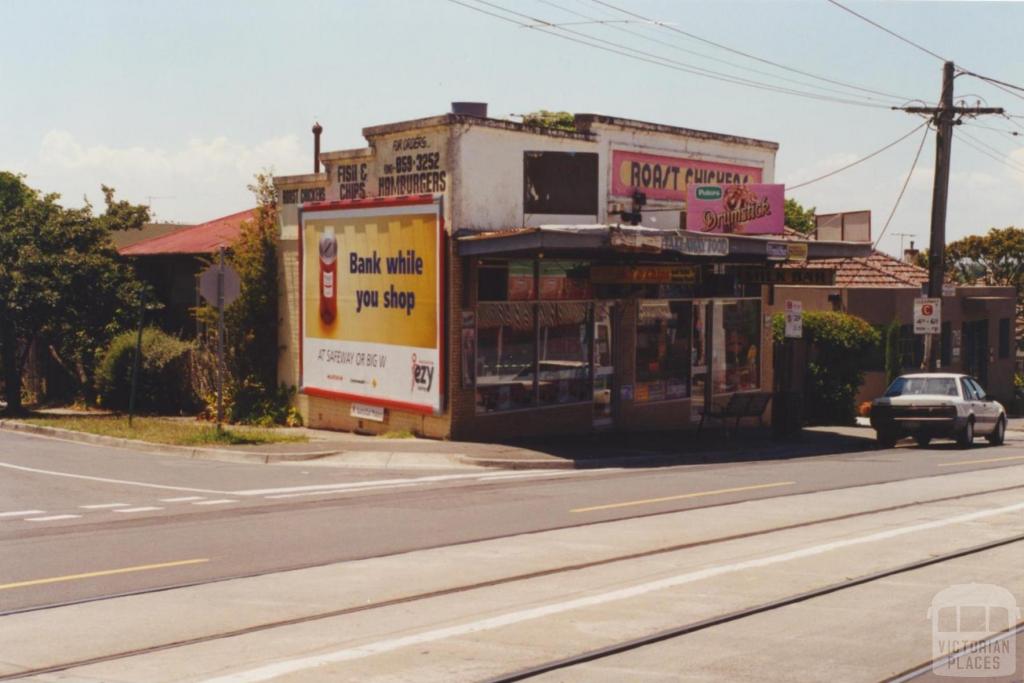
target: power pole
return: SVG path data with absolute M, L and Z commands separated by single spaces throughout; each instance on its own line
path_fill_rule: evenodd
M 991 108 L 954 106 L 953 90 L 955 74 L 955 64 L 948 60 L 944 65 L 942 91 L 938 107 L 895 107 L 908 113 L 930 115 L 936 130 L 936 156 L 932 206 L 928 264 L 929 268 L 928 289 L 928 298 L 941 298 L 944 275 L 945 230 L 953 130 L 953 125 L 960 125 L 963 117 L 987 114 L 1004 114 L 1003 108 Z M 937 366 L 938 345 L 928 336 L 926 342 L 927 370 L 934 373 Z

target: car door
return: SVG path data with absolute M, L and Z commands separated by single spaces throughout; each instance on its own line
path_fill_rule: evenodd
M 995 401 L 987 397 L 984 390 L 975 379 L 969 377 L 968 382 L 974 390 L 975 399 L 977 406 L 976 410 L 978 431 L 985 434 L 992 433 L 999 418 L 999 408 Z
M 967 377 L 962 377 L 960 381 L 964 404 L 967 410 L 967 413 L 975 417 L 975 434 L 984 429 L 983 419 L 980 413 L 980 403 L 976 398 L 975 390 Z

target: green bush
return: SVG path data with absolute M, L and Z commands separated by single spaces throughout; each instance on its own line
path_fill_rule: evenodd
M 145 328 L 142 337 L 142 353 L 136 395 L 136 410 L 140 412 L 169 414 L 189 411 L 195 407 L 195 400 L 189 382 L 189 356 L 193 345 L 154 328 Z M 101 360 L 97 373 L 97 391 L 102 407 L 118 410 L 128 410 L 137 335 L 137 331 L 129 331 L 115 337 Z
M 864 370 L 870 354 L 881 342 L 881 334 L 862 318 L 844 313 L 812 311 L 803 314 L 803 338 L 808 345 L 808 362 L 805 377 L 804 397 L 805 417 L 810 424 L 853 424 L 855 415 L 854 397 L 864 378 Z M 777 314 L 773 320 L 774 337 L 777 342 L 782 342 L 783 323 L 782 316 Z

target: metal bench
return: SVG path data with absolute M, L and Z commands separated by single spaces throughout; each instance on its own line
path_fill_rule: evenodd
M 723 428 L 727 419 L 735 418 L 734 428 L 738 428 L 740 420 L 745 417 L 758 417 L 759 425 L 763 426 L 763 415 L 771 398 L 771 394 L 760 392 L 742 393 L 733 394 L 724 406 L 711 405 L 703 411 L 698 429 L 699 435 L 707 418 L 712 418 L 721 421 Z

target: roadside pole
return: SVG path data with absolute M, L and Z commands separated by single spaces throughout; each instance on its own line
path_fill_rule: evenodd
M 128 426 L 132 426 L 136 397 L 138 377 L 140 367 L 142 340 L 145 306 L 145 293 L 144 290 L 140 292 L 139 303 L 139 318 L 137 338 L 133 363 L 133 368 L 130 392 L 129 403 Z
M 223 412 L 223 388 L 224 346 L 225 335 L 224 312 L 224 246 L 219 249 L 219 266 L 217 274 L 217 299 L 218 321 L 218 352 L 217 375 L 217 430 L 219 434 L 222 430 Z

